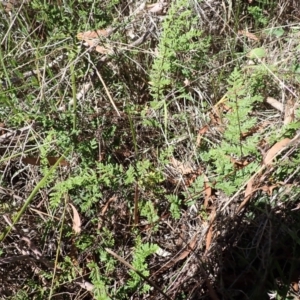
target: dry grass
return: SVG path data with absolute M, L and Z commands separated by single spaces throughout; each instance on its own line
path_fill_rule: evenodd
M 1 44 L 0 129 L 0 207 L 1 249 L 0 266 L 0 299 L 273 299 L 299 298 L 299 244 L 299 166 L 298 136 L 299 120 L 299 25 L 300 8 L 297 1 L 238 1 L 231 6 L 222 1 L 196 1 L 177 10 L 173 20 L 190 10 L 197 21 L 191 26 L 202 33 L 200 37 L 194 37 L 189 41 L 198 45 L 209 38 L 209 47 L 200 56 L 196 50 L 178 51 L 174 54 L 175 73 L 167 72 L 160 80 L 171 79 L 154 98 L 153 65 L 159 57 L 164 30 L 163 24 L 174 1 L 166 2 L 161 6 L 139 6 L 120 1 L 116 3 L 44 3 L 36 0 L 22 3 L 17 1 L 10 6 L 0 0 L 0 18 L 4 20 L 0 33 Z M 228 80 L 234 69 L 238 68 L 248 91 L 261 96 L 263 101 L 254 103 L 247 118 L 256 118 L 257 122 L 246 132 L 240 131 L 240 147 L 253 137 L 258 136 L 255 154 L 237 156 L 223 155 L 231 172 L 221 174 L 210 151 L 222 149 L 234 110 L 242 106 L 239 102 L 231 107 Z M 136 270 L 141 278 L 132 283 Z M 233 189 L 227 194 L 222 184 Z M 160 250 L 152 251 L 150 245 L 157 245 Z M 94 36 L 94 29 L 103 29 Z

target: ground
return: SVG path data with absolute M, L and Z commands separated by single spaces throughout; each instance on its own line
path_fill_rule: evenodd
M 222 0 L 146 2 L 78 0 L 68 1 L 0 1 L 1 22 L 0 27 L 0 216 L 0 291 L 1 299 L 279 299 L 299 299 L 299 213 L 300 111 L 299 106 L 300 66 L 300 5 L 299 1 L 247 0 Z

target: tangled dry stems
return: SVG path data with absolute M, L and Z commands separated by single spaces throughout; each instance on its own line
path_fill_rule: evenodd
M 287 34 L 284 38 L 273 39 L 258 30 L 259 42 L 237 35 L 237 30 L 245 27 L 256 29 L 253 19 L 248 15 L 237 24 L 235 10 L 222 6 L 221 1 L 193 2 L 195 12 L 199 15 L 199 27 L 212 41 L 209 52 L 212 58 L 185 87 L 193 102 L 179 99 L 180 89 L 171 89 L 166 97 L 171 103 L 168 108 L 168 132 L 158 127 L 145 126 L 143 117 L 139 113 L 152 99 L 149 90 L 149 67 L 155 58 L 155 51 L 161 35 L 161 19 L 150 14 L 131 25 L 140 29 L 135 34 L 142 37 L 148 29 L 151 34 L 139 45 L 134 59 L 126 51 L 116 51 L 115 56 L 101 56 L 99 63 L 85 65 L 83 58 L 88 54 L 90 61 L 99 61 L 98 54 L 84 50 L 75 58 L 77 69 L 85 70 L 76 81 L 77 97 L 87 82 L 91 85 L 77 100 L 77 121 L 79 133 L 70 139 L 76 145 L 67 164 L 59 167 L 57 178 L 64 182 L 74 171 L 79 172 L 82 160 L 86 165 L 80 145 L 93 139 L 97 142 L 97 151 L 87 152 L 90 169 L 95 168 L 95 161 L 115 161 L 126 170 L 141 157 L 150 161 L 159 169 L 163 166 L 165 175 L 158 190 L 155 186 L 147 188 L 116 190 L 105 187 L 101 191 L 101 201 L 92 205 L 91 211 L 80 212 L 83 234 L 92 237 L 93 244 L 83 249 L 77 248 L 76 238 L 72 233 L 72 216 L 62 204 L 53 210 L 48 205 L 53 186 L 46 186 L 37 193 L 20 222 L 14 225 L 8 237 L 2 242 L 1 275 L 1 293 L 4 299 L 10 298 L 22 289 L 34 294 L 30 287 L 39 286 L 50 290 L 53 286 L 52 272 L 55 265 L 58 286 L 51 298 L 87 299 L 93 295 L 79 284 L 84 280 L 89 281 L 90 270 L 87 266 L 91 261 L 97 263 L 105 276 L 109 277 L 111 291 L 120 289 L 129 278 L 127 267 L 118 261 L 113 270 L 105 271 L 105 265 L 99 256 L 99 249 L 106 246 L 105 239 L 109 234 L 114 238 L 113 250 L 129 262 L 137 235 L 141 236 L 144 243 L 149 242 L 156 244 L 169 255 L 153 255 L 148 260 L 151 281 L 163 289 L 171 299 L 214 299 L 259 298 L 266 297 L 270 291 L 281 290 L 282 294 L 287 294 L 290 284 L 298 281 L 297 265 L 298 241 L 297 237 L 299 182 L 297 168 L 276 187 L 276 193 L 258 189 L 272 184 L 270 178 L 280 169 L 276 166 L 267 170 L 262 177 L 256 179 L 256 191 L 238 214 L 237 209 L 245 199 L 243 188 L 233 198 L 218 190 L 214 190 L 205 211 L 201 210 L 204 199 L 202 190 L 188 196 L 188 189 L 198 176 L 197 170 L 206 171 L 208 166 L 194 154 L 196 150 L 194 139 L 199 129 L 207 125 L 207 114 L 226 92 L 226 77 L 237 64 L 242 64 L 235 53 L 257 45 L 265 47 L 269 53 L 263 64 L 277 67 L 278 73 L 287 71 L 298 53 L 297 46 L 298 36 L 292 30 L 292 25 L 299 14 L 299 3 L 282 1 L 272 10 L 271 29 L 279 24 L 286 26 Z M 27 112 L 28 119 L 14 120 L 5 116 L 6 107 L 2 115 L 1 156 L 2 187 L 0 191 L 2 216 L 1 231 L 11 225 L 13 213 L 18 210 L 44 175 L 40 163 L 36 165 L 23 163 L 26 156 L 37 156 L 41 145 L 50 153 L 61 155 L 61 146 L 64 142 L 59 135 L 72 130 L 72 116 L 66 108 L 75 104 L 71 92 L 73 84 L 69 70 L 70 63 L 64 49 L 54 43 L 39 55 L 52 62 L 54 57 L 65 57 L 49 68 L 47 62 L 35 74 L 18 82 L 10 80 L 15 92 L 11 97 L 16 115 L 20 112 Z M 264 90 L 281 99 L 296 97 L 300 85 L 294 77 L 286 77 L 285 83 L 271 70 L 264 82 Z M 278 130 L 278 124 L 282 124 L 282 115 L 264 102 L 253 111 L 261 124 L 268 122 L 268 126 L 261 130 L 262 140 L 266 140 L 270 132 Z M 12 73 L 32 69 L 36 48 L 28 42 L 18 44 L 17 50 L 9 50 L 21 68 L 15 67 Z M 157 149 L 165 150 L 169 135 L 180 139 L 173 141 L 174 157 L 179 161 L 189 163 L 193 171 L 185 174 L 172 166 L 162 164 Z M 152 223 L 141 216 L 136 225 L 130 200 L 139 201 L 146 199 L 154 204 L 158 219 Z M 222 140 L 224 129 L 211 122 L 206 138 L 208 145 L 218 145 Z M 177 194 L 181 201 L 181 214 L 178 220 L 171 215 L 165 194 Z M 135 299 L 163 299 L 163 295 L 155 288 L 142 295 L 138 288 L 124 297 Z M 144 118 L 163 124 L 165 117 L 149 106 Z M 113 108 L 99 80 L 94 66 L 105 80 L 117 109 Z M 10 31 L 12 40 L 27 40 L 27 36 L 20 36 L 15 24 Z M 283 163 L 291 161 L 298 148 L 293 146 L 282 158 Z M 56 136 L 45 144 L 45 139 L 51 126 L 55 126 Z M 239 8 L 246 13 L 248 5 L 246 0 Z M 77 196 L 71 190 L 68 196 L 71 201 Z M 124 44 L 117 41 L 121 37 L 116 35 L 115 47 Z M 67 272 L 75 273 L 71 280 L 67 279 Z M 193 205 L 189 205 L 189 198 L 198 200 Z M 9 98 L 9 91 L 5 88 L 3 92 Z M 181 60 L 185 62 L 190 58 L 182 56 Z M 245 69 L 251 77 L 251 70 Z M 56 125 L 48 120 L 56 120 Z

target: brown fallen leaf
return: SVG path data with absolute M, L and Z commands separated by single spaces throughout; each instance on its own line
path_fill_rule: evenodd
M 214 125 L 218 125 L 222 126 L 223 124 L 222 120 L 222 116 L 219 111 L 219 109 L 217 106 L 214 110 L 209 113 L 210 123 Z
M 254 178 L 252 178 L 248 181 L 247 185 L 244 195 L 244 199 L 240 205 L 239 206 L 237 210 L 237 213 L 239 213 L 244 206 L 250 201 L 252 194 L 257 190 L 253 189 Z
M 76 208 L 70 203 L 68 204 L 71 206 L 73 213 L 73 227 L 72 227 L 75 233 L 78 234 L 81 232 L 81 220 L 78 212 Z
M 265 158 L 264 158 L 263 162 L 266 166 L 272 164 L 272 160 L 291 142 L 291 139 L 287 138 L 284 139 L 274 144 L 269 150 L 266 154 Z
M 206 175 L 204 173 L 204 208 L 205 210 L 208 206 L 208 203 L 211 197 L 212 193 L 212 189 L 209 183 L 209 181 Z
M 206 125 L 200 129 L 197 135 L 196 144 L 197 147 L 199 147 L 201 143 L 202 137 L 207 132 L 209 128 L 208 125 Z
M 77 34 L 77 38 L 80 40 L 84 40 L 85 41 L 87 40 L 98 39 L 101 37 L 108 37 L 113 31 L 112 27 L 107 29 L 100 29 L 92 31 L 81 32 Z
M 247 185 L 244 195 L 246 197 L 250 196 L 253 192 L 253 186 L 254 178 L 252 178 L 248 181 Z
M 245 140 L 248 136 L 254 135 L 252 134 L 259 132 L 257 131 L 261 130 L 261 126 L 262 128 L 261 124 L 260 126 L 255 126 L 251 128 L 247 131 L 243 132 L 241 132 L 240 136 L 241 140 Z
M 239 29 L 238 34 L 241 35 L 248 37 L 248 38 L 253 40 L 255 41 L 259 41 L 259 38 L 254 34 L 244 30 L 240 30 Z
M 4 125 L 6 124 L 1 122 L 0 125 L 0 135 L 1 135 L 5 134 L 5 130 L 4 130 L 6 126 Z
M 261 190 L 265 192 L 270 196 L 272 196 L 273 192 L 273 190 L 279 186 L 281 185 L 279 184 L 274 184 L 276 185 L 272 185 L 270 186 L 266 185 L 260 188 Z
M 216 211 L 214 207 L 213 208 L 210 215 L 210 223 L 208 231 L 206 237 L 206 249 L 204 255 L 205 256 L 206 256 L 209 250 L 213 236 L 213 225 L 216 215 Z
M 182 251 L 180 255 L 176 257 L 176 262 L 177 262 L 186 258 L 195 248 L 197 240 L 197 235 L 194 235 L 194 236 L 190 242 L 186 247 L 184 251 L 183 252 Z
M 111 35 L 115 29 L 109 28 L 105 29 L 100 29 L 93 31 L 91 31 L 81 32 L 77 34 L 77 38 L 80 40 L 84 41 L 86 46 L 93 47 L 95 48 L 93 49 L 99 53 L 104 54 L 106 54 L 111 53 L 113 50 L 111 46 L 107 44 L 106 44 L 102 46 L 98 45 L 99 41 L 101 37 L 107 37 Z
M 246 205 L 251 199 L 252 195 L 256 192 L 260 190 L 265 192 L 270 196 L 272 196 L 273 190 L 279 186 L 281 185 L 279 184 L 278 184 L 270 186 L 265 185 L 261 187 L 254 189 L 253 190 L 251 181 L 253 180 L 250 180 L 247 185 L 247 187 L 245 191 L 245 197 L 241 204 L 239 206 L 237 210 L 237 213 L 239 213 Z
M 250 200 L 251 199 L 251 195 L 255 192 L 253 191 L 250 195 L 246 196 L 242 202 L 239 206 L 237 210 L 237 214 L 238 213 L 242 210 L 242 207 L 243 209 Z

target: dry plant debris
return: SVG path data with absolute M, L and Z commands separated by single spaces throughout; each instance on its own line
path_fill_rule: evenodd
M 300 110 L 299 101 L 300 79 L 300 54 L 299 1 L 209 1 L 77 1 L 0 1 L 0 154 L 0 243 L 0 299 L 293 299 L 299 299 L 299 258 L 300 157 L 299 146 Z

